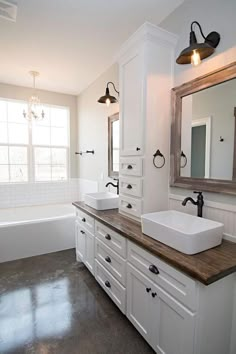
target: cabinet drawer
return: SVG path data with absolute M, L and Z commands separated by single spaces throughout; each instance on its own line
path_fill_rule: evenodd
M 122 176 L 122 174 L 132 176 L 142 176 L 142 158 L 136 157 L 121 157 L 120 160 L 120 170 L 119 172 Z
M 93 218 L 87 214 L 78 209 L 77 208 L 76 214 L 76 218 L 79 223 L 88 231 L 92 234 L 94 235 L 94 226 L 95 222 L 94 218 Z
M 125 238 L 119 234 L 97 221 L 95 223 L 95 233 L 96 237 L 104 243 L 121 256 L 121 257 L 126 258 L 126 253 L 127 253 L 126 249 L 127 247 L 126 238 Z
M 194 280 L 173 268 L 166 263 L 162 261 L 157 257 L 151 254 L 133 243 L 129 241 L 128 244 L 128 260 L 134 267 L 138 269 L 147 276 L 159 286 L 167 292 L 177 300 L 191 309 L 194 310 L 196 309 L 197 294 L 197 288 L 196 283 Z M 157 275 L 155 272 L 157 268 Z M 153 271 L 149 270 L 152 269 Z
M 120 195 L 119 202 L 119 210 L 123 212 L 131 215 L 136 217 L 140 217 L 142 213 L 142 200 L 129 197 L 128 196 Z
M 126 194 L 132 196 L 138 197 L 142 197 L 142 179 L 133 177 L 120 177 L 119 181 L 120 183 L 120 193 L 122 194 Z
M 102 287 L 111 298 L 121 311 L 125 314 L 126 312 L 126 291 L 124 287 L 101 265 L 96 259 L 95 261 L 95 277 L 96 279 Z
M 122 258 L 115 252 L 107 246 L 101 241 L 97 238 L 96 237 L 95 244 L 95 256 L 98 261 L 119 281 L 120 281 L 122 285 L 126 286 L 126 261 Z

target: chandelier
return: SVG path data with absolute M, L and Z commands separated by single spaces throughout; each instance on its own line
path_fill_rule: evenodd
M 31 97 L 29 98 L 28 103 L 28 109 L 27 113 L 24 109 L 23 114 L 24 118 L 25 118 L 30 121 L 35 120 L 40 120 L 44 118 L 45 116 L 45 114 L 41 106 L 40 100 L 38 96 L 36 95 L 35 80 L 38 75 L 39 77 L 39 72 L 34 71 L 30 71 L 29 74 L 32 76 L 33 80 L 33 93 Z

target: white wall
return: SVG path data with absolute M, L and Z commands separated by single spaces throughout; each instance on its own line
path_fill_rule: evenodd
M 105 94 L 106 85 L 108 81 L 113 81 L 118 91 L 119 90 L 118 81 L 118 65 L 114 64 L 101 76 L 91 85 L 78 96 L 78 151 L 82 150 L 82 151 L 94 149 L 95 151 L 95 155 L 86 154 L 82 156 L 78 155 L 78 174 L 81 179 L 96 181 L 99 183 L 99 190 L 104 191 L 106 182 L 110 180 L 108 177 L 108 116 L 109 116 L 119 111 L 119 107 L 118 104 L 111 104 L 109 108 L 103 104 L 99 104 L 97 101 L 99 97 Z M 111 95 L 117 96 L 112 87 L 109 87 Z M 111 191 L 115 192 L 111 186 Z
M 77 158 L 75 154 L 77 142 L 77 97 L 72 95 L 64 94 L 42 90 L 37 90 L 39 98 L 40 98 L 41 102 L 47 104 L 65 106 L 69 107 L 70 111 L 70 148 L 71 152 L 70 161 L 70 177 L 77 177 Z M 32 89 L 24 87 L 11 85 L 2 83 L 0 83 L 0 97 L 5 98 L 27 101 L 32 94 Z

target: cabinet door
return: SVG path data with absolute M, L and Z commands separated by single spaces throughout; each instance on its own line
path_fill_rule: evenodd
M 194 348 L 194 337 L 195 315 L 177 302 L 170 296 L 154 285 L 154 292 L 152 292 L 152 309 L 151 313 L 152 317 L 152 335 L 151 344 L 157 354 L 193 354 Z
M 144 56 L 141 49 L 140 52 L 135 52 L 126 57 L 120 64 L 120 105 L 121 109 L 120 116 L 121 138 L 120 151 L 121 156 L 140 155 L 144 154 L 143 148 L 144 146 L 143 138 L 144 126 L 143 101 L 144 79 Z
M 150 343 L 151 339 L 151 302 L 151 293 L 154 284 L 146 277 L 141 273 L 134 268 L 128 263 L 127 266 L 127 316 L 128 318 L 144 338 Z
M 76 253 L 82 262 L 85 262 L 86 244 L 86 236 L 84 231 L 80 226 L 78 222 L 75 223 L 76 233 Z
M 94 275 L 94 239 L 95 239 L 93 235 L 86 231 L 85 236 L 86 234 L 86 241 L 85 264 L 92 274 Z

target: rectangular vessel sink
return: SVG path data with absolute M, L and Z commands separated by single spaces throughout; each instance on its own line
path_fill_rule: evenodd
M 150 237 L 163 243 L 183 253 L 192 255 L 214 247 L 222 243 L 223 227 L 225 226 L 221 223 L 187 214 L 173 210 L 168 211 L 164 211 L 147 214 L 142 215 L 141 219 L 142 225 L 142 232 Z
M 107 192 L 100 192 L 96 193 L 93 193 L 85 194 L 85 204 L 97 210 L 103 210 L 114 209 L 118 208 L 119 198 L 119 196 L 113 193 Z

